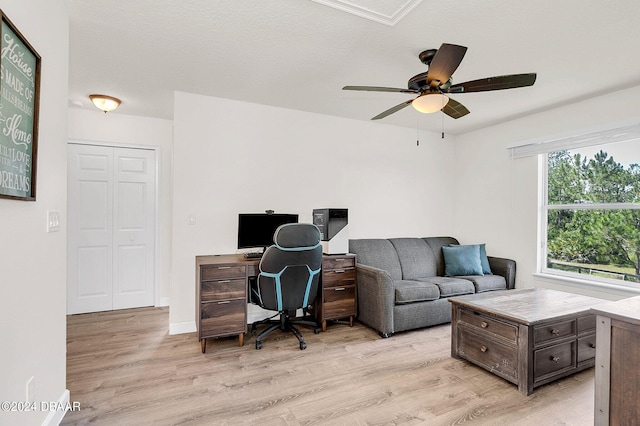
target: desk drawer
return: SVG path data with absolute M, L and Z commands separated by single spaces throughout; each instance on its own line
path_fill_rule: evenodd
M 577 318 L 577 326 L 578 334 L 581 334 L 590 332 L 595 331 L 596 327 L 596 315 L 589 315 L 585 316 Z
M 215 280 L 233 278 L 240 278 L 244 279 L 246 273 L 244 265 L 205 265 L 201 266 L 201 270 L 200 279 L 204 281 L 205 280 Z
M 233 299 L 239 299 L 241 298 L 246 299 L 246 283 L 244 278 L 242 279 L 229 279 L 214 281 L 206 281 L 201 283 L 201 302 L 214 301 L 223 301 Z
M 349 269 L 323 270 L 322 275 L 322 288 L 333 287 L 342 287 L 351 285 L 355 285 L 356 275 L 355 268 Z
M 555 340 L 561 339 L 565 337 L 576 335 L 576 320 L 568 320 L 554 323 L 539 325 L 534 327 L 534 345 L 537 347 L 544 343 L 549 343 Z
M 234 300 L 204 303 L 201 304 L 200 329 L 201 338 L 238 334 L 246 332 L 246 314 L 245 316 L 246 302 L 245 298 L 238 300 Z
M 468 327 L 458 327 L 458 355 L 494 373 L 511 381 L 517 380 L 517 348 L 514 346 L 509 346 L 495 341 L 482 334 L 475 333 Z
M 459 321 L 480 328 L 484 331 L 495 334 L 508 340 L 515 343 L 517 339 L 518 330 L 516 326 L 502 322 L 491 317 L 478 313 L 464 309 L 460 310 Z
M 578 339 L 578 347 L 577 362 L 579 363 L 590 359 L 595 358 L 596 350 L 596 335 L 592 334 Z
M 575 355 L 576 341 L 572 341 L 560 344 L 541 349 L 534 352 L 534 381 L 537 382 L 566 370 L 575 368 Z

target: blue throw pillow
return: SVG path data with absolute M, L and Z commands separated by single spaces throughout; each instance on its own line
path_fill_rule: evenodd
M 485 244 L 484 243 L 479 245 L 480 249 L 480 259 L 482 267 L 483 273 L 485 275 L 492 275 L 492 271 L 491 271 L 486 252 Z
M 443 246 L 442 248 L 445 264 L 445 276 L 476 275 L 483 275 L 483 271 L 480 259 L 480 245 L 452 245 L 450 246 Z

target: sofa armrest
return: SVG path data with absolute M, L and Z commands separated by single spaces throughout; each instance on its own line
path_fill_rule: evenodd
M 492 273 L 496 275 L 500 275 L 504 277 L 506 281 L 507 289 L 514 289 L 515 287 L 516 264 L 515 260 L 508 259 L 488 256 L 489 263 Z
M 395 300 L 395 292 L 392 278 L 387 271 L 364 265 L 358 264 L 356 265 L 358 309 L 358 320 L 378 331 L 382 337 L 387 337 L 394 332 L 393 319 L 393 311 Z

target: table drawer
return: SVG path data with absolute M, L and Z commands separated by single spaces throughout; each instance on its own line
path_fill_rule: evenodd
M 514 325 L 505 323 L 491 317 L 472 311 L 460 309 L 459 321 L 472 325 L 486 331 L 497 335 L 507 339 L 510 341 L 515 343 L 517 340 L 518 328 Z
M 246 330 L 246 315 L 245 317 L 246 299 L 228 301 L 203 303 L 201 305 L 200 330 L 201 338 L 229 335 L 244 333 Z
M 246 274 L 244 265 L 205 265 L 201 267 L 200 280 L 215 280 L 233 278 L 240 278 L 244 279 Z
M 323 268 L 328 270 L 333 269 L 338 269 L 355 268 L 355 257 L 325 256 L 323 259 Z
M 578 339 L 578 345 L 577 362 L 579 363 L 590 359 L 595 358 L 596 350 L 596 335 L 592 334 Z
M 576 335 L 576 320 L 568 320 L 565 321 L 539 325 L 534 327 L 534 345 L 537 347 L 545 343 L 549 343 L 554 340 Z
M 571 341 L 563 343 L 534 351 L 534 382 L 537 382 L 566 370 L 575 368 L 575 355 L 576 341 Z
M 201 287 L 200 300 L 201 302 L 212 301 L 223 301 L 231 299 L 238 299 L 242 298 L 246 299 L 246 284 L 244 278 L 242 279 L 229 279 L 214 281 L 208 281 L 202 282 Z
M 458 330 L 458 343 L 457 347 L 459 356 L 485 368 L 490 371 L 512 381 L 517 380 L 517 348 L 496 342 L 497 341 L 487 338 L 484 334 L 479 334 L 466 327 L 460 327 Z
M 596 315 L 586 315 L 588 316 L 583 316 L 577 319 L 577 328 L 578 334 L 581 334 L 593 331 L 595 333 L 596 325 Z
M 344 287 L 340 287 L 324 288 L 322 292 L 323 302 L 323 319 L 337 319 L 356 315 L 355 309 L 356 305 L 356 286 L 346 286 Z
M 349 269 L 324 270 L 322 273 L 322 284 L 323 288 L 332 287 L 342 287 L 351 285 L 355 285 L 356 273 L 355 268 Z

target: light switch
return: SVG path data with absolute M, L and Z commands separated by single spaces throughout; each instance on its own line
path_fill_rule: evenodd
M 188 217 L 188 225 L 195 225 L 196 223 L 196 216 L 194 214 L 190 214 Z
M 47 211 L 47 232 L 58 232 L 60 229 L 60 216 L 58 211 Z

